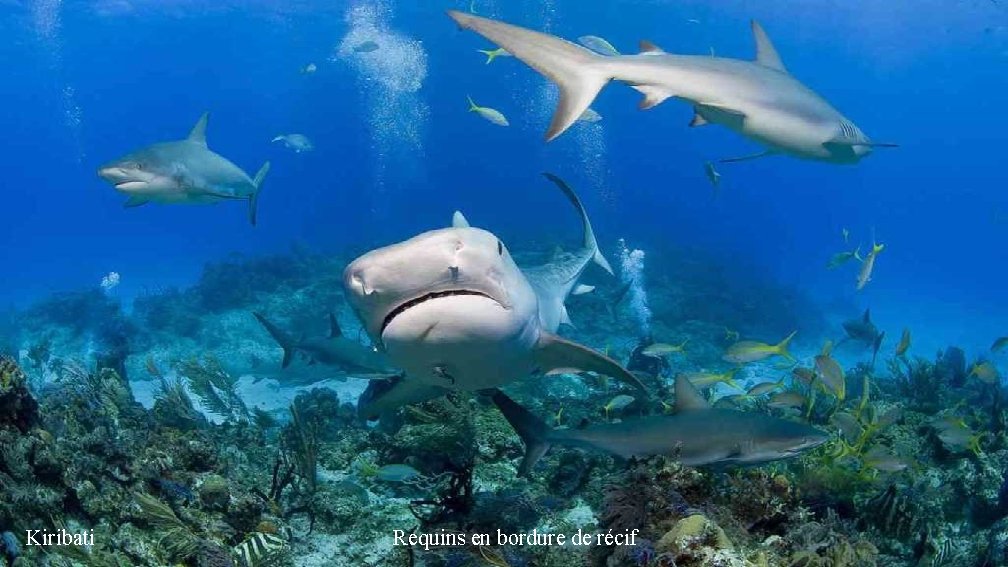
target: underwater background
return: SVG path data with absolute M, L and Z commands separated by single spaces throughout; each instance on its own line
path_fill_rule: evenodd
M 4 180 L 0 250 L 5 276 L 0 292 L 0 402 L 0 530 L 22 540 L 0 545 L 9 564 L 190 565 L 260 564 L 333 565 L 1008 565 L 1008 456 L 1001 406 L 1005 353 L 991 344 L 1008 333 L 1008 171 L 1002 165 L 1008 122 L 1008 5 L 994 0 L 888 2 L 676 1 L 273 2 L 0 0 L 0 52 Z M 838 343 L 834 356 L 846 371 L 847 397 L 824 394 L 790 416 L 845 438 L 788 463 L 726 471 L 685 468 L 674 460 L 629 465 L 590 453 L 553 450 L 532 480 L 514 478 L 522 444 L 490 404 L 437 402 L 408 413 L 397 433 L 364 425 L 352 409 L 367 381 L 301 361 L 282 371 L 280 350 L 249 313 L 259 310 L 293 328 L 322 336 L 334 311 L 347 336 L 361 335 L 342 292 L 341 269 L 358 254 L 448 224 L 455 210 L 498 236 L 519 259 L 539 260 L 580 238 L 577 218 L 541 172 L 556 173 L 578 191 L 617 279 L 591 268 L 585 278 L 600 294 L 632 280 L 631 299 L 610 309 L 590 293 L 570 299 L 571 336 L 628 364 L 641 338 L 688 346 L 656 372 L 727 371 L 721 356 L 734 337 L 775 343 L 795 330 L 792 352 L 803 367 L 866 311 L 885 336 L 873 365 L 871 348 Z M 844 167 L 777 156 L 718 166 L 720 185 L 712 188 L 703 164 L 759 149 L 724 128 L 689 128 L 690 106 L 671 100 L 646 112 L 637 109 L 640 93 L 614 83 L 591 106 L 603 119 L 579 123 L 549 145 L 541 139 L 556 105 L 556 88 L 512 57 L 485 62 L 486 40 L 458 30 L 445 9 L 473 12 L 572 39 L 592 33 L 630 54 L 644 38 L 673 53 L 752 58 L 751 18 L 761 21 L 791 73 L 880 141 L 900 144 Z M 183 138 L 204 111 L 209 111 L 208 145 L 250 174 L 271 161 L 253 228 L 241 203 L 123 208 L 121 196 L 95 174 L 99 166 L 149 143 Z M 503 548 L 416 554 L 390 545 L 391 532 L 427 523 L 485 530 L 630 526 L 646 531 L 650 549 L 592 551 Z M 564 426 L 607 420 L 614 387 L 566 378 L 516 389 L 526 406 Z M 37 552 L 25 544 L 24 529 L 63 526 L 111 534 L 81 556 Z M 446 490 L 450 470 L 466 469 L 478 505 L 438 517 L 410 514 L 409 503 Z M 857 261 L 828 269 L 834 254 L 884 242 L 868 286 L 856 290 Z M 745 389 L 769 379 L 810 396 L 785 368 L 770 363 L 748 366 L 734 378 Z M 503 129 L 468 111 L 467 96 L 508 116 Z M 271 139 L 287 132 L 307 135 L 315 148 L 299 153 Z M 746 411 L 783 412 L 756 397 L 739 402 Z M 278 488 L 275 455 L 290 453 L 277 463 L 297 480 Z M 904 328 L 913 331 L 909 353 L 895 354 Z M 647 510 L 623 502 L 648 494 Z M 306 416 L 288 409 L 297 398 Z

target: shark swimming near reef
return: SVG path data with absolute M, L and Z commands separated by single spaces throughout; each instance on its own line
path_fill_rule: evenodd
M 891 147 L 895 144 L 874 143 L 853 123 L 817 94 L 789 74 L 766 33 L 755 20 L 751 24 L 756 46 L 755 61 L 718 57 L 668 54 L 648 41 L 641 41 L 641 53 L 634 55 L 603 55 L 557 37 L 471 14 L 452 10 L 447 13 L 461 28 L 471 30 L 491 41 L 557 84 L 560 93 L 558 106 L 546 134 L 546 141 L 554 139 L 576 122 L 610 80 L 622 81 L 645 95 L 639 108 L 649 109 L 669 98 L 676 98 L 693 105 L 695 113 L 690 125 L 719 124 L 764 146 L 766 150 L 755 155 L 726 159 L 720 161 L 738 161 L 776 154 L 835 163 L 856 163 L 878 147 Z
M 600 252 L 584 207 L 571 189 L 554 175 L 546 174 L 574 205 L 582 220 L 583 244 L 579 250 L 559 255 L 546 265 L 520 270 L 501 240 L 488 231 L 472 227 L 461 213 L 456 212 L 451 227 L 425 232 L 411 239 L 366 253 L 349 264 L 344 273 L 344 291 L 373 343 L 382 347 L 394 365 L 406 371 L 403 379 L 380 385 L 359 402 L 359 411 L 368 418 L 403 404 L 439 396 L 451 390 L 472 391 L 493 388 L 533 374 L 581 370 L 616 377 L 643 391 L 642 383 L 617 362 L 595 351 L 555 335 L 560 324 L 569 320 L 564 302 L 591 261 L 612 272 Z
M 136 207 L 152 202 L 167 204 L 207 204 L 230 200 L 247 200 L 249 220 L 252 225 L 256 225 L 257 205 L 263 181 L 270 168 L 270 162 L 265 162 L 253 179 L 233 163 L 208 148 L 206 137 L 208 113 L 204 113 L 184 140 L 155 143 L 102 166 L 98 170 L 98 175 L 128 197 L 124 207 Z
M 394 375 L 398 372 L 385 355 L 356 341 L 344 336 L 334 315 L 329 314 L 330 332 L 329 337 L 303 337 L 298 339 L 276 326 L 258 312 L 252 314 L 283 349 L 282 368 L 288 368 L 295 353 L 302 352 L 309 358 L 310 363 L 318 363 L 335 367 L 347 373 L 373 373 L 385 375 Z
M 518 470 L 519 477 L 527 475 L 538 460 L 554 445 L 560 445 L 607 452 L 624 458 L 663 455 L 674 456 L 688 466 L 741 465 L 757 464 L 794 457 L 825 442 L 828 438 L 827 434 L 810 426 L 761 413 L 711 408 L 688 379 L 679 376 L 675 382 L 675 413 L 631 419 L 616 423 L 603 423 L 578 429 L 552 429 L 547 424 L 498 390 L 492 391 L 492 400 L 525 443 L 526 451 Z
M 842 325 L 847 336 L 839 341 L 838 345 L 850 341 L 860 342 L 873 349 L 873 356 L 872 363 L 873 367 L 885 333 L 885 332 L 878 329 L 871 320 L 870 314 L 870 310 L 867 308 L 862 316 L 843 322 Z

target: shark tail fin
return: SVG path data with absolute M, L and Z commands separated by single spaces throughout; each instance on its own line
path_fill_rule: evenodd
M 292 359 L 295 348 L 295 340 L 289 335 L 265 318 L 261 313 L 253 312 L 254 316 L 283 350 L 283 356 L 281 365 L 282 369 L 288 367 Z
M 789 360 L 795 360 L 788 350 L 790 342 L 798 331 L 794 331 L 790 334 L 779 343 L 775 347 L 775 352 L 779 355 Z
M 261 167 L 256 174 L 253 180 L 254 191 L 249 198 L 249 217 L 250 223 L 254 226 L 256 225 L 258 197 L 261 191 L 263 181 L 270 169 L 270 162 L 266 161 Z
M 546 172 L 542 174 L 552 182 L 557 185 L 574 206 L 577 210 L 582 221 L 583 229 L 583 246 L 588 249 L 594 251 L 592 260 L 611 275 L 613 274 L 612 268 L 608 262 L 601 253 L 589 219 L 582 203 L 579 198 L 570 186 L 556 175 Z
M 502 48 L 558 85 L 560 93 L 559 102 L 545 137 L 547 142 L 554 139 L 577 121 L 608 81 L 613 78 L 604 63 L 607 58 L 582 47 L 554 36 L 462 12 L 452 10 L 447 13 L 462 29 L 472 30 Z
M 492 400 L 525 444 L 525 453 L 518 470 L 518 476 L 527 476 L 535 464 L 549 449 L 551 445 L 550 440 L 552 430 L 546 423 L 518 404 L 499 390 L 494 390 Z

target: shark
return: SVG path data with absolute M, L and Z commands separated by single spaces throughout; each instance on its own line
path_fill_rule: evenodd
M 578 280 L 591 262 L 612 273 L 608 262 L 602 257 L 587 214 L 579 198 L 567 184 L 552 174 L 546 174 L 576 209 L 582 221 L 583 241 L 579 250 L 560 254 L 547 264 L 520 270 L 504 243 L 490 231 L 474 227 L 456 210 L 450 227 L 428 231 L 407 240 L 368 252 L 349 263 L 344 272 L 344 293 L 373 343 L 380 346 L 394 365 L 404 370 L 403 378 L 374 389 L 358 405 L 360 413 L 370 418 L 404 404 L 433 398 L 454 390 L 474 391 L 497 387 L 534 374 L 586 371 L 621 379 L 644 393 L 640 380 L 611 358 L 556 334 L 560 325 L 570 320 L 563 301 L 576 289 Z
M 206 136 L 209 113 L 204 113 L 184 140 L 155 143 L 99 167 L 98 175 L 128 197 L 123 206 L 130 208 L 153 202 L 165 204 L 206 204 L 232 200 L 248 200 L 248 217 L 252 226 L 256 224 L 258 200 L 264 179 L 270 168 L 270 163 L 266 161 L 253 178 L 232 162 L 208 148 Z
M 864 344 L 873 349 L 873 356 L 872 363 L 873 367 L 885 333 L 885 332 L 878 329 L 871 320 L 870 313 L 870 309 L 866 309 L 863 316 L 843 322 L 842 326 L 847 336 L 842 339 L 838 344 L 853 340 Z
M 699 467 L 709 466 L 754 465 L 795 457 L 826 442 L 830 436 L 810 426 L 760 413 L 712 408 L 687 378 L 679 376 L 675 382 L 674 414 L 646 416 L 613 423 L 600 423 L 577 429 L 554 429 L 499 390 L 486 391 L 525 444 L 525 453 L 518 469 L 518 476 L 527 476 L 538 461 L 554 445 L 604 452 L 624 458 L 660 455 L 674 456 L 685 465 Z
M 362 373 L 392 376 L 399 372 L 391 363 L 385 355 L 352 339 L 345 337 L 334 314 L 329 313 L 330 333 L 328 337 L 304 337 L 297 339 L 268 320 L 261 313 L 253 312 L 254 316 L 283 350 L 281 367 L 287 369 L 296 353 L 301 352 L 307 356 L 310 364 L 317 363 L 335 367 L 347 373 Z
M 722 162 L 746 160 L 776 154 L 840 164 L 855 164 L 878 147 L 892 147 L 896 144 L 873 142 L 862 130 L 819 95 L 791 75 L 761 25 L 753 19 L 751 26 L 756 48 L 755 61 L 709 56 L 669 54 L 649 41 L 641 41 L 641 53 L 634 55 L 603 55 L 563 39 L 496 20 L 452 10 L 447 13 L 462 29 L 471 30 L 496 44 L 559 86 L 559 102 L 545 136 L 549 142 L 568 129 L 591 104 L 603 87 L 611 80 L 620 81 L 643 93 L 640 109 L 649 109 L 672 97 L 693 105 L 694 113 L 690 126 L 721 125 L 763 146 L 766 150 L 753 155 L 723 159 Z

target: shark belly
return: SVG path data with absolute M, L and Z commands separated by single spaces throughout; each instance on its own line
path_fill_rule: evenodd
M 395 317 L 382 332 L 382 342 L 391 361 L 405 371 L 407 379 L 419 381 L 429 385 L 458 390 L 476 390 L 500 386 L 532 373 L 535 368 L 533 353 L 539 334 L 537 319 L 533 316 L 518 320 L 505 308 L 491 299 L 479 296 L 458 296 L 429 301 L 411 308 Z

